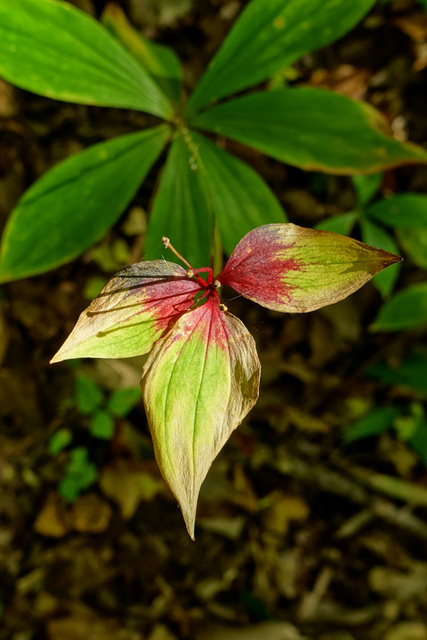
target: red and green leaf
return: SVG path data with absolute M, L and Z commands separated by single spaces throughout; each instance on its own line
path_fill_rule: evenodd
M 154 444 L 156 458 L 165 479 L 180 504 L 189 535 L 194 539 L 194 524 L 199 490 L 212 462 L 229 437 L 232 431 L 238 426 L 257 400 L 260 372 L 260 366 L 254 340 L 240 320 L 231 314 L 221 310 L 215 298 L 209 298 L 206 303 L 181 316 L 167 335 L 156 343 L 144 367 L 141 384 L 146 411 Z
M 57 362 L 65 359 L 87 357 L 117 358 L 141 355 L 148 352 L 156 340 L 160 338 L 180 315 L 192 306 L 194 295 L 200 288 L 199 284 L 186 276 L 185 269 L 173 263 L 159 260 L 139 263 L 123 268 L 108 282 L 99 295 L 80 316 L 74 329 L 51 362 Z
M 292 224 L 270 224 L 258 228 L 248 233 L 236 247 L 221 274 L 216 278 L 221 284 L 231 286 L 239 293 L 265 307 L 281 312 L 308 312 L 343 299 L 358 289 L 376 274 L 391 264 L 398 262 L 402 259 L 391 253 L 371 247 L 353 239 L 325 231 L 302 228 Z

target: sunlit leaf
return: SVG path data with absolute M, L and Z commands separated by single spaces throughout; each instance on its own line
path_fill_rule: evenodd
M 311 88 L 294 88 L 255 93 L 220 104 L 194 117 L 191 122 L 193 126 L 235 139 L 279 160 L 309 170 L 317 170 L 339 174 L 368 173 L 402 164 L 427 162 L 427 153 L 423 148 L 408 142 L 401 142 L 394 139 L 386 120 L 379 112 L 369 105 L 329 91 Z
M 51 98 L 77 103 L 138 109 L 168 119 L 172 118 L 173 110 L 171 103 L 159 86 L 122 46 L 93 18 L 68 3 L 57 0 L 20 0 L 16 1 L 0 0 L 0 76 L 20 87 Z
M 362 239 L 365 243 L 384 250 L 390 253 L 397 253 L 399 249 L 397 244 L 392 236 L 384 229 L 367 219 L 363 219 L 361 223 Z M 384 297 L 388 296 L 392 291 L 400 273 L 401 265 L 397 263 L 374 276 L 372 282 Z
M 215 300 L 210 298 L 207 302 L 181 317 L 167 335 L 156 343 L 145 365 L 141 383 L 145 406 L 153 439 L 156 457 L 163 476 L 179 502 L 189 535 L 194 539 L 194 523 L 199 490 L 212 462 L 232 432 L 240 423 L 255 403 L 258 396 L 260 368 L 254 340 L 240 320 L 229 313 L 221 310 Z
M 101 357 L 105 358 L 128 357 L 147 353 L 155 341 L 162 336 L 177 316 L 191 306 L 194 295 L 199 289 L 199 285 L 187 277 L 183 268 L 173 263 L 159 260 L 134 264 L 119 271 L 107 284 L 98 296 L 80 316 L 74 329 L 51 362 L 80 357 Z
M 63 161 L 41 177 L 24 195 L 8 219 L 2 239 L 0 258 L 0 281 L 4 282 L 41 273 L 71 260 L 95 243 L 120 216 L 168 140 L 170 133 L 168 126 L 163 125 L 146 131 L 125 135 L 93 146 Z
M 150 74 L 174 103 L 178 103 L 181 95 L 182 67 L 173 50 L 147 39 L 133 27 L 118 4 L 110 2 L 107 6 L 102 16 L 102 21 L 105 26 L 133 55 Z
M 270 309 L 286 312 L 306 312 L 339 301 L 358 289 L 377 273 L 388 266 L 401 260 L 398 256 L 366 245 L 356 240 L 329 232 L 303 228 L 292 224 L 271 224 L 256 229 L 247 234 L 236 247 L 217 280 L 232 287 L 240 294 Z
M 187 113 L 192 114 L 208 104 L 221 98 L 267 79 L 287 67 L 304 54 L 324 46 L 337 39 L 353 27 L 374 4 L 374 0 L 340 1 L 330 0 L 263 0 L 251 0 L 240 16 L 190 98 L 187 108 Z

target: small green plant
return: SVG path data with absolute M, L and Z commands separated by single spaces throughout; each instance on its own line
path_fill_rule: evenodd
M 176 264 L 160 260 L 142 262 L 122 269 L 109 281 L 100 294 L 81 315 L 74 329 L 51 362 L 80 357 L 127 357 L 149 353 L 142 375 L 141 387 L 157 460 L 162 474 L 179 502 L 189 535 L 193 538 L 197 503 L 200 487 L 212 462 L 226 441 L 257 401 L 261 368 L 254 339 L 240 320 L 230 313 L 220 301 L 219 290 L 222 285 L 230 286 L 243 296 L 269 309 L 282 312 L 307 312 L 341 300 L 360 287 L 378 272 L 401 259 L 397 256 L 330 232 L 306 229 L 290 224 L 269 224 L 249 232 L 235 248 L 221 273 L 215 277 L 211 267 L 194 269 L 172 246 L 167 237 L 162 240 L 186 266 L 187 270 Z M 85 391 L 85 413 L 98 412 L 101 401 L 98 390 Z
M 0 0 L 0 76 L 20 87 L 58 100 L 139 110 L 163 120 L 163 124 L 101 142 L 65 160 L 44 175 L 26 192 L 9 218 L 2 239 L 0 255 L 0 281 L 4 282 L 44 272 L 73 259 L 96 242 L 117 220 L 162 152 L 168 147 L 166 162 L 152 206 L 144 253 L 149 259 L 160 258 L 162 236 L 171 235 L 179 251 L 195 264 L 207 264 L 211 256 L 221 254 L 218 236 L 227 255 L 246 232 L 264 224 L 285 222 L 285 214 L 274 193 L 254 170 L 226 150 L 217 147 L 205 134 L 225 135 L 279 160 L 304 169 L 342 174 L 369 173 L 402 164 L 427 161 L 427 154 L 421 147 L 393 139 L 385 119 L 373 107 L 324 90 L 298 86 L 256 91 L 236 98 L 232 96 L 279 74 L 306 53 L 324 47 L 350 30 L 373 7 L 374 0 L 307 0 L 301 3 L 289 0 L 253 0 L 245 8 L 189 98 L 184 100 L 181 64 L 173 52 L 142 37 L 131 26 L 115 4 L 107 5 L 102 24 L 61 0 Z
M 127 388 L 115 390 L 107 397 L 99 385 L 87 375 L 79 374 L 76 378 L 74 396 L 72 404 L 77 408 L 78 412 L 89 420 L 88 427 L 90 434 L 95 438 L 103 440 L 111 440 L 114 435 L 117 418 L 125 417 L 140 400 L 140 392 L 134 388 Z M 59 494 L 68 502 L 73 502 L 85 490 L 98 480 L 98 470 L 94 463 L 90 460 L 87 448 L 83 446 L 71 448 L 68 453 L 69 457 L 58 487 Z M 60 428 L 49 438 L 48 451 L 52 456 L 56 456 L 72 444 L 73 437 L 72 432 L 66 428 Z
M 384 361 L 378 362 L 368 370 L 367 375 L 376 379 L 386 385 L 401 389 L 405 392 L 399 402 L 395 402 L 389 406 L 375 406 L 362 417 L 343 429 L 343 441 L 348 444 L 366 438 L 375 436 L 391 429 L 395 430 L 397 437 L 406 442 L 418 455 L 427 466 L 427 418 L 423 404 L 427 394 L 427 353 L 423 350 L 419 349 L 407 355 L 403 361 L 392 366 Z M 408 392 L 412 398 L 408 400 Z

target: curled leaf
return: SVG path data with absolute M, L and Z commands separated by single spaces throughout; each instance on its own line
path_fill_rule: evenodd
M 221 310 L 215 299 L 209 298 L 206 303 L 181 316 L 168 334 L 155 344 L 144 367 L 141 384 L 146 411 L 154 444 L 156 458 L 163 476 L 180 504 L 189 535 L 194 539 L 194 524 L 199 490 L 212 462 L 231 434 L 254 405 L 258 397 L 260 366 L 254 340 L 240 320 L 228 312 Z
M 148 352 L 155 341 L 159 339 L 180 314 L 191 307 L 195 293 L 199 290 L 199 285 L 187 277 L 184 269 L 178 265 L 160 260 L 139 263 L 123 268 L 109 281 L 98 296 L 80 316 L 75 327 L 61 348 L 50 362 L 56 362 L 70 358 L 91 357 L 115 358 L 141 355 Z
M 216 278 L 221 284 L 233 287 L 237 292 L 267 308 L 283 312 L 307 312 L 336 302 L 350 295 L 383 269 L 401 260 L 399 256 L 364 244 L 356 240 L 329 232 L 304 228 L 291 224 L 268 224 L 260 227 L 248 233 L 236 247 L 221 274 Z

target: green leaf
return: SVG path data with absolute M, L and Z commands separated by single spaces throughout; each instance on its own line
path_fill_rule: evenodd
M 211 216 L 210 204 L 202 180 L 201 170 L 197 160 L 197 149 L 190 150 L 191 137 L 188 132 L 185 139 L 178 135 L 172 143 L 154 202 L 149 222 L 145 244 L 145 258 L 150 259 L 160 258 L 165 253 L 161 238 L 165 236 L 171 238 L 175 247 L 189 262 L 195 269 L 209 264 L 210 248 Z
M 235 157 L 213 144 L 205 137 L 192 132 L 191 136 L 193 144 L 197 147 L 198 160 L 203 176 L 203 183 L 212 205 L 222 242 L 227 253 L 231 253 L 244 234 L 261 225 L 271 222 L 286 222 L 286 216 L 277 198 L 260 176 L 251 168 Z
M 0 253 L 0 281 L 5 282 L 41 273 L 70 261 L 96 242 L 119 217 L 136 192 L 139 186 L 169 138 L 169 128 L 163 125 L 154 129 L 122 136 L 96 145 L 63 161 L 41 177 L 24 195 L 9 218 L 3 235 Z
M 108 412 L 104 411 L 98 411 L 93 416 L 89 426 L 89 430 L 92 436 L 100 439 L 109 440 L 113 437 L 115 428 L 115 422 L 112 416 Z
M 114 391 L 111 396 L 108 403 L 108 410 L 116 416 L 121 417 L 126 416 L 140 400 L 141 397 L 140 390 L 136 388 L 125 388 L 123 389 L 119 389 Z
M 179 103 L 181 95 L 182 69 L 180 62 L 173 50 L 158 44 L 146 38 L 133 27 L 119 5 L 109 2 L 102 16 L 102 21 L 104 25 L 110 32 L 115 37 L 128 49 L 142 66 L 153 78 L 162 89 L 175 104 Z
M 298 88 L 256 93 L 229 101 L 214 107 L 193 118 L 191 124 L 196 127 L 235 139 L 279 160 L 306 170 L 316 170 L 341 174 L 368 173 L 403 164 L 427 162 L 427 153 L 420 147 L 408 142 L 400 142 L 394 139 L 384 117 L 370 105 L 324 90 L 309 88 Z
M 144 401 L 153 441 L 156 458 L 163 476 L 180 504 L 189 535 L 194 539 L 194 524 L 199 490 L 212 462 L 233 431 L 241 422 L 257 400 L 260 368 L 254 340 L 240 320 L 229 313 L 221 310 L 215 300 L 210 298 L 207 302 L 181 317 L 170 332 L 154 346 L 144 367 L 141 383 Z
M 375 203 L 368 208 L 367 215 L 371 218 L 387 226 L 398 229 L 407 229 L 427 225 L 427 196 L 413 193 L 409 193 L 386 198 Z
M 353 176 L 353 184 L 355 189 L 359 204 L 363 206 L 370 202 L 379 190 L 383 180 L 383 173 L 375 173 L 377 174 Z
M 422 352 L 415 351 L 407 356 L 402 363 L 395 367 L 391 367 L 383 361 L 376 363 L 368 369 L 367 374 L 388 384 L 403 386 L 420 393 L 427 393 L 427 354 Z
M 393 422 L 401 412 L 399 408 L 395 407 L 389 407 L 385 408 L 376 408 L 370 413 L 354 423 L 346 427 L 343 432 L 343 440 L 347 444 L 364 438 L 379 434 L 387 430 L 392 426 Z
M 110 280 L 98 296 L 80 316 L 75 327 L 61 348 L 52 359 L 52 363 L 72 358 L 91 357 L 117 358 L 141 355 L 148 352 L 156 340 L 162 336 L 178 315 L 192 306 L 194 295 L 200 288 L 197 282 L 187 277 L 183 268 L 173 263 L 160 261 L 142 262 L 123 268 Z
M 401 229 L 397 229 L 396 232 L 397 239 L 407 255 L 415 265 L 427 271 L 427 224 L 424 226 Z
M 70 430 L 65 428 L 61 428 L 56 431 L 50 438 L 48 444 L 48 453 L 53 456 L 57 455 L 67 447 L 72 441 L 73 436 Z
M 58 488 L 58 492 L 66 501 L 71 502 L 75 501 L 82 491 L 83 491 L 93 484 L 98 479 L 98 472 L 96 466 L 89 460 L 87 448 L 83 447 L 78 447 L 70 451 L 70 458 L 65 470 L 64 474 L 60 481 Z
M 100 387 L 92 379 L 85 375 L 81 374 L 77 376 L 75 386 L 75 393 L 76 405 L 79 412 L 84 415 L 90 415 L 103 403 L 104 395 Z
M 222 284 L 231 286 L 240 294 L 272 310 L 286 312 L 308 312 L 343 299 L 358 289 L 377 273 L 388 266 L 400 260 L 398 256 L 366 245 L 354 239 L 328 232 L 304 228 L 291 224 L 270 224 L 258 228 L 248 233 L 236 247 L 221 273 L 215 278 Z
M 392 253 L 396 254 L 399 250 L 394 238 L 381 227 L 366 219 L 362 219 L 361 224 L 362 239 L 365 243 L 386 251 Z M 372 282 L 384 298 L 390 295 L 399 276 L 401 265 L 397 263 L 374 276 Z
M 97 21 L 68 3 L 57 0 L 21 0 L 14 2 L 2 0 L 0 4 L 0 76 L 21 88 L 55 99 L 84 104 L 129 108 L 145 111 L 170 120 L 174 112 L 171 103 L 155 81 L 113 37 Z
M 357 211 L 353 211 L 347 213 L 331 216 L 323 220 L 316 225 L 316 229 L 336 233 L 347 236 L 351 234 L 353 228 L 358 218 L 359 212 Z
M 209 103 L 258 83 L 281 71 L 305 54 L 333 42 L 352 28 L 367 12 L 374 5 L 374 0 L 360 0 L 356 2 L 327 0 L 252 0 L 240 16 L 190 98 L 186 111 L 188 115 L 193 114 Z
M 387 302 L 384 304 L 371 327 L 371 331 L 397 331 L 412 328 L 427 322 L 427 282 L 412 285 L 400 291 Z

